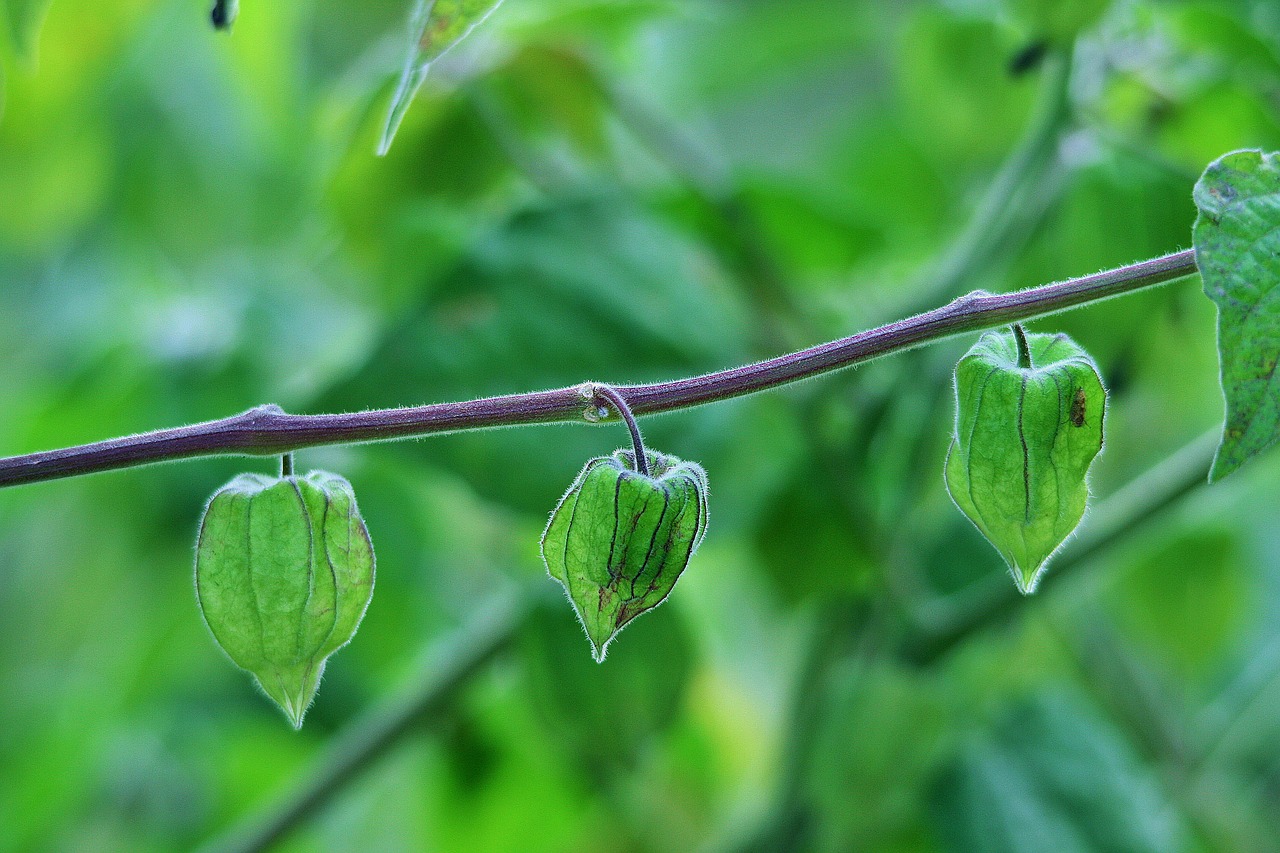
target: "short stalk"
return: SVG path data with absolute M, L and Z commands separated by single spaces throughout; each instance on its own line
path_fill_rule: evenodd
M 1012 324 L 1012 330 L 1016 340 L 1018 355 L 1018 365 L 1020 369 L 1028 370 L 1032 368 L 1032 362 L 1028 342 L 1021 324 Z
M 607 385 L 600 385 L 595 388 L 595 393 L 606 399 L 618 413 L 628 428 L 631 437 L 636 463 L 636 468 L 639 473 L 645 476 L 649 476 L 649 470 L 646 453 L 638 423 L 623 395 L 614 388 Z

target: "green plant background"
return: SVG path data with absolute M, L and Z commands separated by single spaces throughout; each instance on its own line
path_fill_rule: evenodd
M 266 401 L 310 413 L 440 401 L 583 382 L 657 380 L 726 367 L 892 320 L 974 288 L 1003 292 L 1190 246 L 1193 182 L 1208 161 L 1233 148 L 1280 149 L 1280 11 L 1272 2 L 838 2 L 834 0 L 513 0 L 433 70 L 385 160 L 372 155 L 403 48 L 404 0 L 246 0 L 232 35 L 213 32 L 201 2 L 2 0 L 0 44 L 0 454 L 15 454 L 226 415 Z M 165 851 L 192 849 L 289 789 L 360 714 L 408 683 L 490 598 L 533 587 L 538 602 L 513 646 L 280 846 L 289 851 L 447 851 L 1259 851 L 1280 849 L 1280 453 L 1269 453 L 1215 487 L 1200 487 L 1041 590 L 934 655 L 911 651 L 976 589 L 1009 584 L 999 557 L 948 501 L 940 473 L 953 418 L 950 369 L 972 339 L 961 339 L 781 391 L 645 421 L 653 447 L 703 464 L 711 482 L 710 533 L 668 603 L 623 632 L 601 667 L 538 558 L 537 539 L 555 502 L 586 459 L 627 444 L 622 427 L 537 427 L 300 453 L 299 467 L 338 470 L 353 483 L 378 552 L 378 591 L 355 641 L 331 660 L 317 701 L 299 734 L 213 646 L 195 608 L 191 570 L 196 519 L 207 496 L 239 470 L 270 471 L 271 460 L 202 460 L 0 491 L 0 851 Z M 1107 441 L 1091 486 L 1104 499 L 1221 421 L 1212 305 L 1191 280 L 1032 325 L 1067 332 L 1093 353 L 1111 390 Z M 1018 75 L 1012 60 L 1048 37 L 1046 62 Z M 1067 45 L 1075 56 L 1068 87 L 1053 79 Z

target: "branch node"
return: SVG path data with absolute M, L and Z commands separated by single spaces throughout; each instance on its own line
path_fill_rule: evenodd
M 577 387 L 577 391 L 584 403 L 582 414 L 582 419 L 592 424 L 610 421 L 620 416 L 609 403 L 607 397 L 603 394 L 601 389 L 611 387 L 597 382 L 587 382 Z
M 982 289 L 975 289 L 955 299 L 951 304 L 956 307 L 968 307 L 994 295 L 990 292 Z

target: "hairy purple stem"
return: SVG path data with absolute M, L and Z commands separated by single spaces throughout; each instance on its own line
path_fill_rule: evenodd
M 558 389 L 431 405 L 340 414 L 294 415 L 267 404 L 227 418 L 71 447 L 0 459 L 0 488 L 180 459 L 214 455 L 279 455 L 314 446 L 395 440 L 458 431 L 540 423 L 599 421 L 598 382 Z M 759 392 L 965 333 L 1012 324 L 1155 286 L 1196 272 L 1193 249 L 1074 279 L 1007 294 L 970 293 L 934 310 L 834 341 L 753 364 L 675 381 L 613 388 L 636 417 L 668 412 Z

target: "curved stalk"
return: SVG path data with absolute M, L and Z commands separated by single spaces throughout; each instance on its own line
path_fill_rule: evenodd
M 624 396 L 611 386 L 600 385 L 595 388 L 595 393 L 606 399 L 617 412 L 628 428 L 632 442 L 636 468 L 639 473 L 645 476 L 649 476 L 649 470 L 646 452 L 639 426 Z

